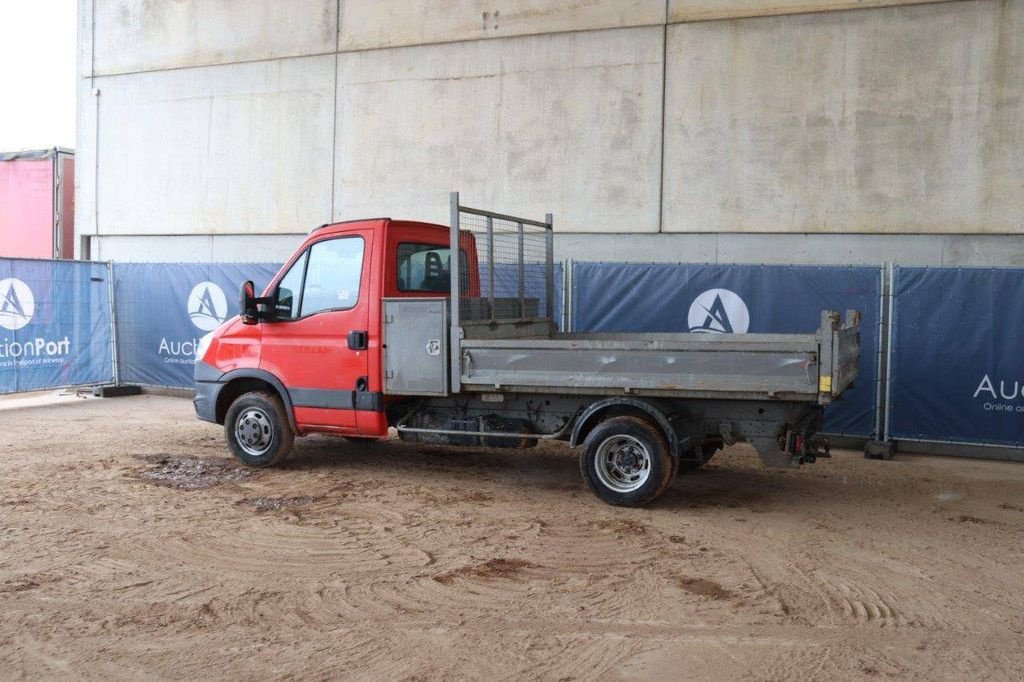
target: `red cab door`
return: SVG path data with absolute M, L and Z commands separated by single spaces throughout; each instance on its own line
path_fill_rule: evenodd
M 369 403 L 375 394 L 368 391 L 369 290 L 374 231 L 368 229 L 351 231 L 312 243 L 294 259 L 275 287 L 277 306 L 276 320 L 262 324 L 261 368 L 278 377 L 288 389 L 299 431 L 309 427 L 346 433 L 358 433 L 356 415 L 359 409 L 374 409 Z

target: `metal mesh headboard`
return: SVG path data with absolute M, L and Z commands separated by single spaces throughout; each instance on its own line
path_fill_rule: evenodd
M 451 259 L 452 292 L 458 287 L 458 300 L 452 299 L 453 325 L 456 320 L 463 326 L 540 322 L 554 323 L 554 277 L 552 231 L 552 214 L 547 214 L 543 222 L 459 205 L 459 194 L 454 191 L 451 195 L 452 253 L 460 252 L 460 257 Z

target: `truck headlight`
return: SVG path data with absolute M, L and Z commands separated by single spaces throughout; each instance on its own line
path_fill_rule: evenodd
M 199 340 L 196 347 L 195 360 L 197 362 L 202 360 L 210 346 L 214 337 L 214 332 L 209 332 Z

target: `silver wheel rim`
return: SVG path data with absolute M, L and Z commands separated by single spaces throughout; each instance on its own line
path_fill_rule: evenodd
M 595 465 L 597 476 L 602 484 L 615 492 L 626 493 L 637 490 L 647 482 L 651 472 L 651 455 L 646 446 L 635 437 L 623 434 L 608 437 L 598 446 Z
M 243 451 L 254 456 L 263 456 L 270 447 L 273 434 L 273 426 L 266 412 L 258 408 L 252 407 L 244 410 L 239 416 L 236 422 L 235 431 L 236 440 Z

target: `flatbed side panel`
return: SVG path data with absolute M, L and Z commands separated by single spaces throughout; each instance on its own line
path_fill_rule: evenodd
M 611 347 L 605 348 L 582 344 L 555 346 L 542 343 L 512 347 L 463 341 L 461 381 L 465 386 L 487 386 L 493 390 L 509 386 L 528 387 L 555 392 L 567 388 L 601 391 L 657 391 L 664 395 L 692 396 L 696 395 L 730 397 L 737 394 L 773 398 L 780 394 L 815 397 L 818 389 L 818 360 L 816 351 L 791 349 L 741 351 Z
M 556 390 L 560 397 L 583 396 L 594 399 L 616 396 L 626 396 L 644 398 L 659 398 L 675 400 L 729 402 L 744 401 L 771 404 L 778 402 L 792 402 L 804 404 L 817 404 L 816 395 L 805 392 L 788 392 L 774 393 L 750 391 L 723 391 L 719 390 L 709 391 L 678 389 L 642 389 L 629 388 L 614 390 L 582 387 L 562 386 L 549 390 L 542 387 L 523 385 L 502 385 L 500 389 L 484 384 L 465 384 L 463 388 L 462 394 L 479 393 L 495 393 L 533 395 L 552 394 Z
M 769 334 L 715 335 L 681 333 L 677 334 L 616 334 L 556 335 L 552 338 L 543 337 L 497 338 L 471 338 L 464 341 L 466 347 L 480 347 L 514 349 L 556 349 L 575 350 L 579 349 L 620 350 L 661 350 L 727 352 L 785 352 L 816 353 L 819 348 L 818 337 L 814 334 Z

